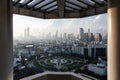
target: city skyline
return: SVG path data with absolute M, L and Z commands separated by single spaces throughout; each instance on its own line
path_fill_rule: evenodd
M 76 35 L 73 33 L 59 33 L 58 29 L 55 34 L 47 33 L 49 34 L 44 34 L 44 32 L 41 36 L 40 34 L 39 37 L 37 37 L 30 35 L 30 28 L 29 27 L 24 30 L 24 36 L 20 38 L 22 39 L 13 39 L 16 40 L 21 40 L 25 41 L 23 40 L 28 41 L 34 40 L 33 41 L 37 39 L 38 40 L 39 39 L 40 40 L 44 39 L 42 40 L 78 40 L 86 42 L 97 41 L 99 42 L 103 40 L 103 41 L 106 40 L 107 40 L 107 33 L 106 36 L 104 36 L 100 33 L 95 33 L 91 32 L 89 28 L 88 29 L 87 33 L 86 31 L 85 33 L 83 28 L 78 29 L 80 30 L 78 34 Z
M 76 35 L 79 34 L 79 29 L 82 28 L 86 31 L 83 32 L 87 32 L 88 28 L 89 30 L 90 28 L 91 32 L 96 33 L 102 33 L 103 36 L 106 36 L 107 32 L 107 19 L 106 21 L 107 17 L 106 18 L 107 14 L 105 14 L 89 17 L 85 18 L 81 18 L 77 19 L 79 18 L 69 19 L 40 19 L 24 16 L 14 14 L 13 17 L 13 32 L 14 38 L 17 38 L 21 36 L 23 37 L 24 35 L 24 30 L 29 27 L 30 29 L 30 33 L 32 36 L 36 36 L 37 37 L 43 34 L 43 33 L 46 34 L 50 33 L 52 34 L 56 34 L 56 32 L 57 30 L 59 34 L 64 33 L 68 33 L 66 34 L 72 33 Z

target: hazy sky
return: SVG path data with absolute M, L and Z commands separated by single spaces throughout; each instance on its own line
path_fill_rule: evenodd
M 102 35 L 106 35 L 107 29 L 107 14 L 103 14 L 95 16 L 90 17 L 80 18 L 64 19 L 42 19 L 31 17 L 30 17 L 19 15 L 14 14 L 13 17 L 13 33 L 14 37 L 16 37 L 23 36 L 24 34 L 24 30 L 29 27 L 30 29 L 30 34 L 34 36 L 39 36 L 39 35 L 44 33 L 45 34 L 49 34 L 47 33 L 51 32 L 51 34 L 55 34 L 57 30 L 59 34 L 60 33 L 71 33 L 78 34 L 79 32 L 79 28 L 84 28 L 84 30 L 86 33 L 89 27 L 91 31 L 91 32 L 95 33 L 100 32 L 98 33 L 102 33 Z

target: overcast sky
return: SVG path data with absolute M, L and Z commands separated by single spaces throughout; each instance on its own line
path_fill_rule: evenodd
M 107 14 L 103 14 L 95 16 L 82 18 L 65 19 L 42 19 L 30 17 L 19 15 L 14 14 L 13 17 L 13 33 L 14 37 L 16 37 L 23 36 L 24 34 L 24 30 L 29 27 L 30 29 L 30 34 L 34 36 L 40 36 L 38 35 L 45 33 L 43 34 L 47 34 L 51 32 L 51 34 L 55 34 L 57 30 L 59 34 L 60 33 L 71 33 L 78 34 L 79 32 L 79 28 L 84 28 L 84 30 L 86 33 L 89 27 L 91 31 L 91 32 L 95 33 L 99 32 L 97 33 L 102 33 L 102 35 L 106 35 L 107 31 Z

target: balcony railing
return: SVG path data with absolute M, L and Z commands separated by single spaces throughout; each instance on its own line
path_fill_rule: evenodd
M 41 73 L 30 76 L 25 78 L 19 80 L 98 80 L 98 79 L 82 74 L 78 74 L 71 72 L 43 72 L 45 73 Z

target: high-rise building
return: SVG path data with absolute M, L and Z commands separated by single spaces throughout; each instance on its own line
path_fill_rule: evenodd
M 58 31 L 56 31 L 56 36 L 55 34 L 57 40 L 58 38 Z
M 61 32 L 60 37 L 60 39 L 64 38 L 61 36 L 63 36 Z
M 64 33 L 63 38 L 64 39 L 66 40 L 67 39 L 67 35 L 68 34 Z
M 88 43 L 88 33 L 84 33 L 82 39 L 82 41 Z
M 75 36 L 72 32 L 71 35 L 71 40 L 75 40 Z
M 79 40 L 80 39 L 79 34 L 77 34 L 76 39 Z
M 84 33 L 84 29 L 82 28 L 80 28 L 80 38 L 79 36 L 80 40 L 83 40 Z
M 99 42 L 102 41 L 102 35 L 99 33 L 97 33 L 94 35 L 95 41 Z
M 68 39 L 71 40 L 71 34 L 68 34 Z
M 90 32 L 90 29 L 88 29 L 88 42 L 94 41 L 94 38 L 93 33 Z
M 30 35 L 29 30 L 30 32 L 30 28 L 28 26 L 28 28 L 24 30 L 24 37 L 27 41 L 29 39 Z
M 46 39 L 51 39 L 51 32 L 50 32 L 46 35 Z

